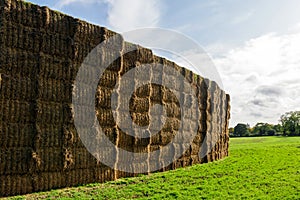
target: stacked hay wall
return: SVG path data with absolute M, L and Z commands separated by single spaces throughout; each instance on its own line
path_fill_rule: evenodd
M 78 185 L 95 182 L 102 182 L 135 175 L 131 173 L 116 171 L 97 161 L 86 149 L 82 143 L 75 128 L 72 110 L 72 92 L 75 78 L 81 64 L 90 51 L 101 42 L 116 34 L 102 27 L 96 26 L 51 10 L 17 0 L 0 0 L 0 196 L 9 196 Z M 118 127 L 114 120 L 110 107 L 110 95 L 118 78 L 132 68 L 137 67 L 136 63 L 150 63 L 155 62 L 165 65 L 171 65 L 187 78 L 195 90 L 198 98 L 200 115 L 197 135 L 188 151 L 172 164 L 164 167 L 162 171 L 220 159 L 228 155 L 228 143 L 229 97 L 216 83 L 195 75 L 190 71 L 162 58 L 153 55 L 152 51 L 138 46 L 138 49 L 123 56 L 115 61 L 100 80 L 96 95 L 96 108 L 99 112 L 98 117 L 99 122 L 106 134 L 118 147 L 134 152 L 147 152 L 155 150 L 169 143 L 177 129 L 178 119 L 178 103 L 167 88 L 156 85 L 148 85 L 135 92 L 131 106 L 132 116 L 136 123 L 142 125 L 149 121 L 148 115 L 149 107 L 153 102 L 167 105 L 172 116 L 163 130 L 153 137 L 144 139 L 136 138 L 128 135 Z M 203 158 L 199 157 L 202 143 L 206 142 L 207 146 L 211 145 L 211 137 L 204 141 L 206 135 L 214 135 L 219 137 L 218 142 L 211 147 L 212 151 L 207 152 Z M 151 163 L 149 159 L 140 163 Z

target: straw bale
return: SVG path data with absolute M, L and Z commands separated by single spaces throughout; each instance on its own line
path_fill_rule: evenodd
M 119 131 L 118 138 L 118 147 L 124 149 L 128 151 L 132 151 L 132 148 L 134 144 L 134 139 L 135 141 L 134 137 L 130 136 L 131 135 L 126 134 L 126 129 L 124 133 L 123 129 L 122 131 Z
M 135 137 L 135 141 L 134 142 L 135 146 L 137 146 L 144 147 L 149 145 L 151 141 L 150 135 L 150 133 L 148 138 L 143 138 Z
M 75 169 L 77 170 L 72 170 L 65 173 L 66 179 L 66 185 L 68 186 L 72 186 L 85 184 L 94 182 L 95 178 L 94 169 Z
M 167 116 L 173 118 L 181 119 L 181 109 L 179 105 L 175 103 L 165 103 L 164 106 L 165 110 L 166 108 Z
M 13 49 L 5 47 L 0 55 L 2 64 L 1 69 L 3 73 L 4 74 L 10 77 L 27 77 L 33 80 L 36 78 L 39 62 L 36 54 L 26 51 L 21 50 L 23 49 Z
M 136 90 L 135 85 L 134 76 L 130 74 L 131 75 L 127 75 L 132 77 L 126 79 L 122 79 L 122 88 L 127 88 L 124 90 L 119 90 L 119 93 L 122 94 L 128 95 L 128 91 L 133 91 L 133 95 L 134 94 L 136 93 L 134 91 Z
M 170 89 L 166 88 L 165 87 L 162 91 L 163 95 L 163 102 L 170 103 L 174 103 L 179 104 L 179 101 L 175 94 L 173 94 L 173 93 Z
M 84 169 L 96 167 L 97 163 L 97 161 L 95 157 L 85 148 L 75 148 L 74 151 L 74 167 L 77 169 Z
M 29 123 L 28 124 L 16 123 L 12 123 L 0 122 L 0 133 L 1 131 L 0 138 L 0 147 L 4 148 L 19 147 L 28 147 L 32 146 L 32 140 L 34 136 L 34 125 Z
M 66 92 L 67 87 L 65 82 L 58 80 L 49 78 L 49 79 L 40 78 L 38 81 L 38 96 L 39 100 L 49 101 L 56 102 L 64 102 L 68 100 L 69 99 L 68 95 L 66 98 L 67 90 Z
M 150 95 L 152 91 L 151 92 L 152 86 L 151 84 L 145 84 L 135 90 L 134 94 L 132 94 L 138 98 L 144 99 L 149 98 Z M 137 83 L 133 83 L 136 85 L 137 85 Z M 137 82 L 137 80 L 134 81 Z
M 64 58 L 60 56 L 54 56 L 42 53 L 40 53 L 40 62 L 39 75 L 44 78 L 50 78 L 59 80 L 70 81 L 71 79 L 70 74 L 71 60 Z
M 63 108 L 62 104 L 53 102 L 42 101 L 38 100 L 37 103 L 37 123 L 44 123 L 55 124 L 59 124 L 63 122 Z
M 1 159 L 0 168 L 0 174 L 6 174 L 4 175 L 15 174 L 25 174 L 28 172 L 29 168 L 29 162 L 31 158 L 31 148 L 26 147 L 28 148 L 9 148 L 1 150 L 0 155 Z
M 137 50 L 136 50 L 129 52 L 124 55 L 123 56 L 123 67 L 120 73 L 121 77 L 122 76 L 130 70 L 136 67 L 136 64 L 135 66 L 137 59 Z
M 119 171 L 115 171 L 114 169 L 115 173 L 115 177 L 114 175 L 115 179 L 113 180 L 127 177 L 135 177 L 136 175 L 137 174 L 127 172 Z
M 111 127 L 115 126 L 115 122 L 113 114 L 111 110 L 112 109 L 106 109 L 98 108 L 97 111 L 97 117 L 100 125 L 106 127 Z
M 63 168 L 63 160 L 62 156 L 63 152 L 62 152 L 61 148 L 53 147 L 51 147 L 46 149 L 39 149 L 35 152 L 32 153 L 33 161 L 33 165 L 32 167 L 36 170 L 44 172 L 50 172 L 61 171 Z M 36 156 L 36 160 L 35 158 Z
M 119 131 L 118 127 L 102 127 L 102 130 L 108 139 L 114 144 L 116 144 L 118 139 Z
M 0 47 L 2 51 L 0 55 L 0 132 L 0 145 L 4 150 L 0 152 L 0 158 L 5 161 L 0 163 L 0 174 L 5 186 L 0 187 L 0 196 L 24 193 L 99 181 L 101 182 L 127 176 L 135 176 L 137 174 L 114 171 L 101 163 L 100 155 L 88 153 L 76 130 L 89 134 L 88 124 L 84 127 L 74 127 L 74 115 L 71 103 L 74 80 L 83 61 L 91 50 L 102 41 L 116 35 L 116 44 L 107 49 L 97 53 L 103 60 L 90 59 L 91 65 L 89 70 L 84 73 L 88 80 L 79 82 L 87 87 L 79 94 L 84 95 L 91 90 L 90 84 L 96 68 L 105 60 L 112 59 L 111 50 L 120 50 L 120 57 L 109 66 L 104 74 L 100 77 L 95 100 L 97 117 L 102 129 L 111 142 L 127 151 L 148 153 L 157 150 L 163 150 L 153 157 L 146 156 L 140 160 L 140 165 L 134 170 L 147 169 L 155 169 L 161 162 L 164 166 L 161 171 L 182 167 L 197 163 L 209 162 L 223 158 L 228 155 L 228 121 L 230 117 L 230 98 L 219 87 L 215 82 L 203 78 L 167 60 L 154 55 L 151 50 L 120 40 L 121 36 L 103 27 L 98 27 L 51 10 L 45 7 L 41 8 L 37 6 L 14 0 L 0 1 Z M 150 83 L 136 89 L 133 94 L 129 106 L 132 119 L 137 125 L 146 126 L 150 123 L 149 108 L 157 103 L 164 106 L 168 116 L 162 130 L 156 130 L 158 134 L 143 139 L 127 135 L 128 129 L 122 130 L 117 126 L 112 114 L 110 102 L 111 92 L 121 77 L 130 70 L 143 64 L 152 63 L 161 64 L 166 76 L 152 72 L 151 78 L 157 80 L 167 79 L 177 87 L 176 93 L 165 87 Z M 167 152 L 165 148 L 170 148 L 171 154 L 167 157 L 174 159 L 182 147 L 179 143 L 169 147 L 164 146 L 171 141 L 179 128 L 182 109 L 189 108 L 197 102 L 200 114 L 197 120 L 199 125 L 196 136 L 190 148 L 176 161 L 168 165 L 161 160 Z M 89 108 L 90 102 L 83 100 L 80 105 L 83 120 L 94 115 L 95 108 Z M 198 154 L 205 135 L 208 148 L 213 150 L 200 160 Z M 179 71 L 189 83 L 185 84 L 175 79 L 168 71 L 170 67 Z M 135 73 L 132 78 L 122 85 L 131 90 L 142 79 Z M 111 153 L 119 154 L 117 149 L 112 149 L 102 144 L 107 157 Z M 187 134 L 195 127 L 195 121 L 182 127 Z M 195 90 L 198 102 L 192 100 L 190 86 Z M 192 119 L 196 111 L 188 113 L 183 117 Z M 99 136 L 94 135 L 95 140 L 91 141 L 92 145 L 100 141 Z M 212 137 L 220 137 L 216 144 L 212 146 Z M 121 57 L 121 50 L 125 51 L 136 48 Z M 183 108 L 179 106 L 179 100 L 184 101 Z M 112 158 L 116 167 L 118 164 L 117 158 Z M 157 119 L 161 116 L 150 116 Z M 117 99 L 122 103 L 124 99 Z M 93 156 L 98 156 L 98 160 Z M 118 91 L 122 93 L 127 91 Z
M 133 122 L 138 125 L 142 127 L 147 126 L 148 126 L 150 121 L 150 117 L 148 113 L 149 112 L 146 112 L 142 113 L 133 113 L 131 114 Z
M 162 104 L 163 92 L 163 86 L 155 84 L 151 84 L 151 92 L 150 96 L 151 102 L 155 103 Z
M 32 80 L 28 78 L 24 77 L 13 77 L 9 75 L 1 74 L 1 78 L 0 97 L 1 99 L 20 100 L 25 101 L 29 101 L 34 99 L 35 97 L 35 82 Z
M 74 124 L 74 116 L 73 105 L 69 103 L 64 103 L 63 106 L 63 118 L 64 116 L 63 120 L 64 124 L 70 125 L 68 124 Z
M 198 143 L 199 144 L 193 143 L 191 145 L 191 149 L 190 154 L 193 155 L 198 155 L 200 151 L 200 144 Z
M 114 180 L 118 177 L 119 177 L 119 172 L 115 174 L 114 170 L 106 166 L 102 166 L 101 168 L 94 168 L 95 179 L 98 183 L 98 181 L 101 182 L 109 181 Z M 121 172 L 120 175 L 122 174 Z
M 47 148 L 50 147 L 59 147 L 61 146 L 63 142 L 62 130 L 62 125 L 58 124 L 54 124 L 38 123 L 36 126 L 38 138 L 36 138 L 36 145 L 39 147 Z
M 99 81 L 99 86 L 101 87 L 114 88 L 119 79 L 119 75 L 118 72 L 114 71 L 106 70 L 102 73 L 102 75 Z
M 160 132 L 160 144 L 164 146 L 165 145 L 166 145 L 171 142 L 173 138 L 176 134 L 176 132 L 171 130 L 172 131 L 167 131 L 163 130 L 161 131 Z
M 191 165 L 193 165 L 201 163 L 201 162 L 198 155 L 192 155 L 191 158 Z
M 43 173 L 35 174 L 34 174 L 32 178 L 33 182 L 34 191 L 39 191 L 50 190 L 52 189 L 65 187 L 67 186 L 66 182 L 66 178 L 64 173 L 62 172 L 41 172 Z
M 138 46 L 137 57 L 138 55 L 138 61 L 142 63 L 153 63 L 154 59 L 152 50 L 150 50 L 150 49 Z
M 19 195 L 33 192 L 32 178 L 31 176 L 26 174 L 27 175 L 10 175 L 0 176 L 1 183 L 0 186 L 0 196 L 3 197 L 8 196 Z
M 75 163 L 74 159 L 74 155 L 73 151 L 69 148 L 64 148 L 62 154 L 63 152 L 63 168 L 64 170 L 72 168 Z
M 28 102 L 15 100 L 0 100 L 0 117 L 1 121 L 5 122 L 16 123 L 27 123 L 34 122 L 34 113 L 32 109 L 32 104 Z
M 160 130 L 156 132 L 152 132 L 151 134 L 150 141 L 151 147 L 153 145 L 157 145 L 161 144 L 161 139 L 160 134 L 161 136 Z
M 133 152 L 136 153 L 148 153 L 149 152 L 149 148 L 147 144 L 147 146 L 139 146 L 135 145 L 137 146 L 133 146 Z M 146 156 L 145 159 L 148 159 Z
M 72 125 L 66 126 L 68 125 L 63 125 L 63 137 L 62 135 L 63 141 L 63 145 L 66 146 L 74 146 L 78 141 L 80 139 L 77 133 L 76 134 L 76 130 L 74 126 Z
M 97 88 L 96 97 L 96 105 L 95 105 L 98 109 L 98 107 L 105 108 L 111 108 L 111 99 L 112 89 L 103 87 L 99 87 Z
M 162 129 L 163 131 L 167 131 L 169 132 L 175 130 L 173 131 L 178 131 L 180 126 L 180 120 L 176 118 L 167 118 L 164 125 Z

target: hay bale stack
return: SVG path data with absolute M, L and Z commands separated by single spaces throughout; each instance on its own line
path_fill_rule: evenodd
M 0 186 L 0 196 L 8 196 L 72 186 L 94 182 L 103 182 L 123 177 L 134 176 L 138 174 L 119 171 L 106 166 L 97 159 L 99 155 L 89 153 L 80 138 L 78 132 L 84 132 L 89 133 L 89 126 L 75 127 L 72 100 L 72 93 L 77 72 L 87 55 L 100 43 L 118 34 L 99 26 L 93 25 L 51 10 L 46 7 L 41 7 L 18 0 L 0 0 Z M 148 169 L 145 173 L 155 170 L 163 171 L 205 162 L 221 159 L 228 155 L 228 122 L 230 115 L 229 95 L 222 91 L 216 83 L 194 74 L 189 70 L 185 69 L 166 59 L 153 55 L 151 50 L 123 41 L 121 46 L 120 57 L 112 62 L 99 79 L 95 97 L 95 105 L 98 121 L 104 133 L 115 146 L 134 153 L 146 153 L 142 158 L 135 156 L 131 158 L 140 163 L 135 170 Z M 163 125 L 161 130 L 154 130 L 158 133 L 147 138 L 141 138 L 127 133 L 131 126 L 120 128 L 114 119 L 111 103 L 111 96 L 115 86 L 126 73 L 133 69 L 137 69 L 146 64 L 162 65 L 163 70 L 170 66 L 184 76 L 195 92 L 198 102 L 191 101 L 191 92 L 186 84 L 177 80 L 173 74 L 168 77 L 177 88 L 178 97 L 167 87 L 149 82 L 134 91 L 129 103 L 129 110 L 132 121 L 139 126 L 147 126 L 152 120 L 157 119 L 159 124 Z M 182 110 L 190 107 L 197 103 L 199 114 L 197 121 L 182 125 L 185 132 L 189 135 L 198 122 L 197 134 L 189 148 L 181 154 L 177 153 L 184 148 L 185 144 L 175 143 L 168 147 L 171 153 L 169 159 L 174 159 L 173 163 L 166 163 L 164 159 L 164 151 L 157 151 L 165 148 L 174 138 L 179 130 L 182 117 Z M 151 107 L 157 104 L 164 106 L 167 117 L 164 125 L 159 115 L 153 116 L 149 114 Z M 135 72 L 132 77 L 132 81 L 123 82 L 127 89 L 132 89 L 144 80 Z M 92 91 L 90 78 L 79 82 L 86 86 L 79 94 L 85 94 Z M 86 72 L 86 77 L 93 77 L 97 61 L 89 60 L 91 72 Z M 158 80 L 164 78 L 161 74 L 149 70 L 149 76 Z M 103 60 L 112 58 L 109 51 L 98 52 Z M 84 99 L 78 104 L 82 110 L 86 110 L 90 102 Z M 183 116 L 191 120 L 195 113 L 193 111 Z M 117 157 L 111 159 L 115 166 L 121 165 Z M 136 49 L 121 56 L 121 52 L 134 47 Z M 127 91 L 117 90 L 119 94 L 123 94 Z M 119 97 L 118 103 L 126 101 Z M 118 155 L 118 148 L 113 150 Z M 179 102 L 183 102 L 182 108 Z

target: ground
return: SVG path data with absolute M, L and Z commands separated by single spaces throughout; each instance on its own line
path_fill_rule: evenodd
M 161 173 L 155 173 L 148 176 L 141 176 L 133 178 L 127 178 L 103 184 L 90 184 L 90 185 L 38 193 L 24 196 L 13 197 L 13 199 L 57 198 L 98 199 L 130 199 L 134 198 L 147 199 L 207 199 L 300 199 L 300 137 L 259 137 L 257 138 L 236 138 L 230 139 L 230 156 L 223 160 L 212 163 L 197 165 L 189 167 Z

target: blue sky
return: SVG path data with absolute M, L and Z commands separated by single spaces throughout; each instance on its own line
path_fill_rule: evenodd
M 220 74 L 225 89 L 232 97 L 232 116 L 231 123 L 232 127 L 239 122 L 249 123 L 253 126 L 257 122 L 277 123 L 280 115 L 287 111 L 294 110 L 299 110 L 300 100 L 300 83 L 298 75 L 300 71 L 300 1 L 294 0 L 203 0 L 196 1 L 184 0 L 55 0 L 51 1 L 31 0 L 29 1 L 41 5 L 45 5 L 51 8 L 84 20 L 107 27 L 120 33 L 143 27 L 157 27 L 166 28 L 178 31 L 190 37 L 199 43 L 211 56 Z

